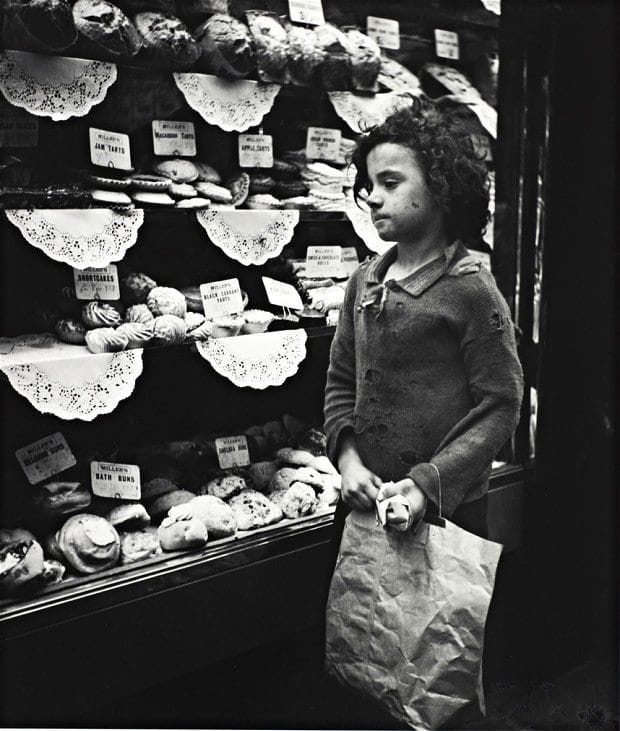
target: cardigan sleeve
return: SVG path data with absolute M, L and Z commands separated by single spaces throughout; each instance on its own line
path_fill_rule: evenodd
M 327 454 L 331 461 L 336 464 L 340 446 L 340 441 L 343 431 L 354 426 L 354 415 L 356 399 L 356 369 L 354 323 L 354 314 L 357 276 L 353 275 L 348 283 L 335 334 L 331 346 L 325 393 L 324 414 L 324 423 L 327 440 Z
M 415 465 L 408 474 L 433 503 L 437 504 L 439 483 L 441 487 L 442 515 L 449 517 L 463 500 L 471 486 L 488 470 L 501 447 L 511 438 L 518 422 L 523 391 L 523 372 L 517 355 L 514 329 L 508 307 L 495 284 L 476 275 L 476 282 L 469 289 L 465 310 L 465 318 L 459 327 L 461 348 L 473 403 L 472 409 L 449 430 L 428 462 Z

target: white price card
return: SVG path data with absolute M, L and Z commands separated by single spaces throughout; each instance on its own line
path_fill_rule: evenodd
M 90 150 L 91 161 L 94 165 L 128 171 L 132 170 L 129 135 L 93 128 L 89 128 Z
M 240 313 L 243 309 L 243 298 L 238 278 L 233 278 L 202 284 L 200 289 L 204 313 L 207 319 L 211 319 L 223 315 L 228 315 Z
M 297 290 L 292 285 L 278 281 L 268 277 L 263 276 L 262 279 L 264 285 L 268 300 L 272 305 L 294 310 L 303 310 L 303 304 L 300 296 Z
M 459 40 L 458 35 L 456 32 L 439 29 L 434 29 L 435 45 L 435 49 L 437 57 L 455 60 L 459 60 L 460 56 L 459 49 Z
M 309 278 L 317 278 L 338 277 L 342 276 L 343 269 L 342 264 L 342 247 L 333 245 L 322 245 L 320 246 L 309 246 L 307 250 L 306 259 L 305 276 Z
M 395 50 L 400 49 L 400 35 L 399 22 L 396 20 L 373 16 L 367 16 L 367 35 L 375 40 L 378 45 L 383 48 Z
M 354 247 L 343 247 L 342 252 L 342 262 L 343 276 L 349 277 L 359 265 L 359 260 L 356 248 Z
M 105 267 L 99 268 L 73 269 L 76 298 L 80 300 L 91 300 L 95 299 L 106 300 L 118 300 L 120 297 L 120 291 L 117 265 L 111 264 Z
M 91 461 L 91 486 L 93 494 L 100 497 L 133 500 L 139 500 L 141 496 L 141 489 L 140 470 L 137 465 L 116 463 L 112 462 Z
M 219 463 L 221 469 L 227 469 L 238 466 L 246 466 L 250 464 L 250 459 L 248 446 L 248 442 L 246 436 L 242 435 L 240 436 L 232 436 L 219 438 L 215 440 L 215 445 Z
M 342 134 L 340 130 L 331 128 L 313 127 L 308 127 L 306 143 L 306 157 L 309 159 L 315 159 L 333 161 L 338 161 L 340 157 L 340 149 Z
M 0 115 L 0 147 L 9 148 L 26 148 L 35 147 L 38 142 L 38 121 L 37 119 L 18 110 L 4 109 Z
M 16 457 L 30 484 L 34 485 L 76 465 L 76 460 L 67 443 L 62 433 L 58 432 L 22 448 L 15 452 Z
M 289 0 L 289 16 L 291 21 L 296 22 L 314 25 L 321 25 L 325 23 L 324 11 L 321 0 Z
M 154 154 L 160 156 L 182 156 L 191 157 L 197 155 L 195 130 L 193 122 L 157 120 L 153 120 L 152 124 L 153 146 Z
M 273 167 L 273 141 L 271 135 L 260 135 L 240 134 L 238 140 L 238 147 L 239 163 L 240 167 L 250 168 L 254 167 L 267 168 Z

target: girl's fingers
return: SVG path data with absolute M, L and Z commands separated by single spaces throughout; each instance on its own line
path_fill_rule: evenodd
M 379 491 L 377 498 L 380 501 L 396 495 L 401 493 L 395 483 L 391 483 L 387 484 L 384 484 Z

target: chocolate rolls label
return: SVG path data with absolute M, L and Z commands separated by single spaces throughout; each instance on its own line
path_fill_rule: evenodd
M 303 310 L 303 304 L 300 296 L 296 289 L 292 285 L 278 281 L 268 277 L 261 277 L 263 282 L 268 300 L 272 305 L 294 310 Z
M 238 278 L 234 278 L 204 284 L 200 285 L 200 290 L 205 318 L 212 319 L 218 316 L 236 314 L 242 312 L 243 308 L 243 299 Z
M 89 128 L 90 150 L 90 155 L 92 164 L 103 167 L 112 168 L 129 171 L 132 170 L 129 135 L 93 128 Z
M 75 290 L 77 299 L 82 300 L 118 300 L 120 297 L 120 291 L 117 266 L 112 264 L 105 267 L 99 268 L 73 269 Z
M 343 277 L 342 247 L 331 245 L 322 245 L 320 246 L 309 246 L 307 250 L 305 273 L 306 277 L 319 279 L 333 277 Z
M 340 130 L 331 128 L 313 127 L 308 127 L 306 143 L 306 157 L 309 159 L 315 159 L 333 161 L 338 161 L 340 157 L 340 148 L 342 135 Z
M 93 494 L 101 497 L 132 500 L 139 500 L 141 496 L 141 484 L 139 467 L 135 465 L 110 462 L 92 461 L 90 466 L 91 470 L 91 486 Z
M 153 120 L 152 124 L 153 146 L 154 154 L 160 156 L 173 156 L 192 157 L 197 154 L 196 147 L 196 138 L 194 125 L 192 122 L 161 120 Z
M 219 463 L 221 469 L 228 469 L 237 466 L 246 466 L 250 464 L 250 459 L 247 438 L 242 435 L 240 436 L 232 436 L 219 438 L 215 440 L 215 445 Z
M 313 25 L 322 25 L 325 21 L 323 8 L 321 0 L 289 0 L 289 16 L 291 21 Z
M 399 22 L 396 20 L 373 16 L 367 16 L 367 35 L 375 40 L 378 45 L 383 48 L 395 50 L 400 49 L 400 35 Z
M 452 31 L 448 31 L 440 29 L 434 29 L 435 47 L 436 57 L 454 60 L 459 60 L 460 56 L 459 49 L 459 41 L 458 34 Z
M 76 460 L 67 443 L 62 433 L 58 432 L 48 436 L 38 441 L 21 448 L 14 453 L 30 484 L 34 485 L 76 465 Z
M 264 168 L 269 168 L 273 167 L 273 140 L 271 135 L 257 135 L 241 134 L 238 138 L 238 149 L 239 163 L 240 167 L 249 168 L 257 167 Z
M 3 104 L 0 116 L 0 147 L 9 148 L 26 148 L 35 147 L 38 142 L 38 120 L 25 113 L 18 109 L 6 108 Z
M 355 247 L 342 247 L 342 262 L 343 276 L 347 277 L 351 275 L 359 265 L 359 258 Z

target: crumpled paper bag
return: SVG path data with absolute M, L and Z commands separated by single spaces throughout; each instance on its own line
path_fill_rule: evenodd
M 352 511 L 347 517 L 328 599 L 326 618 L 326 671 L 340 682 L 375 699 L 397 720 L 415 729 L 433 729 L 439 727 L 461 708 L 478 697 L 485 624 L 502 546 L 471 534 L 447 520 L 444 528 L 424 523 L 414 532 L 385 531 L 377 522 L 374 512 Z

